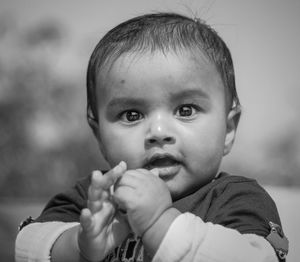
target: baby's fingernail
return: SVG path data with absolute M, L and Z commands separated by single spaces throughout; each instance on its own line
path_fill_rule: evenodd
M 121 172 L 122 170 L 126 170 L 127 165 L 126 164 L 124 161 L 122 161 L 112 169 L 116 172 Z
M 113 169 L 114 172 L 120 172 L 122 167 L 120 165 L 116 165 Z
M 126 170 L 127 166 L 127 165 L 125 161 L 121 161 L 119 164 L 119 165 L 122 169 Z
M 95 170 L 93 171 L 92 172 L 92 177 L 95 178 L 100 175 L 102 174 L 99 170 Z

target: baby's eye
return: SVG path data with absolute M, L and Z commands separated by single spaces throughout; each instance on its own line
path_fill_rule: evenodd
M 124 112 L 120 115 L 120 119 L 125 122 L 133 122 L 141 120 L 143 117 L 143 116 L 140 112 L 133 110 L 129 110 Z
M 179 117 L 189 118 L 195 116 L 195 114 L 199 111 L 196 106 L 192 105 L 188 105 L 189 104 L 185 105 L 181 105 L 180 108 L 179 106 L 176 112 L 176 115 Z

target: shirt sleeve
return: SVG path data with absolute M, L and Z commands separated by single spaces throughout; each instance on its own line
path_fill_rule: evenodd
M 222 225 L 228 228 L 236 229 L 243 234 L 254 234 L 265 237 L 270 233 L 269 221 L 273 222 L 281 226 L 281 222 L 276 205 L 270 195 L 254 180 L 232 180 L 232 181 L 219 189 L 218 196 L 216 200 L 212 204 L 208 212 L 209 219 L 208 220 L 213 223 Z
M 184 198 L 177 201 L 172 205 L 183 213 L 188 212 L 200 217 L 205 222 L 210 222 L 214 224 L 218 224 L 228 228 L 234 229 L 238 231 L 242 234 L 255 234 L 266 238 L 270 232 L 269 221 L 281 226 L 281 224 L 276 205 L 268 193 L 253 179 L 246 178 L 241 176 L 233 176 L 223 173 L 220 177 L 212 182 L 204 186 L 194 193 Z
M 36 261 L 45 262 L 49 262 L 52 260 L 50 255 L 52 247 L 54 243 L 62 233 L 71 228 L 80 224 L 76 222 L 70 223 L 58 222 L 57 220 L 56 222 L 34 223 L 28 225 L 21 230 L 18 235 L 16 239 L 15 248 L 15 262 L 32 262 Z
M 38 218 L 33 221 L 37 222 L 48 222 L 52 221 L 71 222 L 79 222 L 79 218 L 80 216 L 81 210 L 87 206 L 87 195 L 88 187 L 90 183 L 90 176 L 80 180 L 75 184 L 75 186 L 63 193 L 61 193 L 55 196 L 49 201 L 44 209 Z
M 77 182 L 76 185 L 69 190 L 53 197 L 48 203 L 40 215 L 37 219 L 31 219 L 29 223 L 26 223 L 21 229 L 17 236 L 15 246 L 15 262 L 50 261 L 50 257 L 51 249 L 54 243 L 63 232 L 79 224 L 79 219 L 82 208 L 86 207 L 87 197 L 87 190 L 90 183 L 90 177 L 86 177 Z
M 278 261 L 274 250 L 268 242 L 263 237 L 253 234 L 241 234 L 236 230 L 224 227 L 224 226 L 213 224 L 210 222 L 204 223 L 202 219 L 190 213 L 184 213 L 176 218 L 170 227 L 154 257 L 152 262 L 158 262 L 162 261 L 167 262 L 181 261 L 186 262 L 198 261 L 215 262 L 254 262 L 274 262 Z

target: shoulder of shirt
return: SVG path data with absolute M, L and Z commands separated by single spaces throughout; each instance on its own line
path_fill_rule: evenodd
M 252 196 L 254 194 L 261 197 L 267 198 L 273 201 L 265 189 L 260 185 L 256 179 L 243 176 L 233 175 L 229 175 L 228 173 L 222 172 L 217 178 L 207 185 L 206 184 L 207 189 L 206 190 L 210 191 L 212 190 L 217 192 L 220 194 L 227 192 L 227 194 L 239 194 L 243 192 L 243 194 L 249 195 L 251 193 Z
M 223 172 L 222 172 L 210 183 L 205 186 L 212 188 L 217 187 L 221 187 L 234 186 L 237 184 L 239 184 L 247 186 L 251 186 L 251 188 L 256 188 L 265 191 L 265 189 L 260 185 L 256 179 L 238 175 L 231 175 L 227 173 Z
M 256 181 L 256 180 L 242 176 L 229 175 L 228 173 L 222 172 L 213 180 L 200 188 L 194 192 L 174 202 L 174 206 L 179 208 L 181 210 L 187 210 L 193 206 L 198 206 L 200 202 L 206 201 L 209 206 L 212 201 L 216 201 L 219 197 L 225 193 L 227 195 L 235 194 L 239 192 L 247 191 L 252 190 L 256 191 L 261 188 Z
M 263 190 L 262 186 L 260 185 L 259 184 L 255 179 L 243 176 L 235 175 L 231 175 L 227 173 L 223 172 L 221 172 L 217 177 L 204 187 L 207 187 L 211 189 L 218 187 L 219 188 L 225 188 L 232 185 L 240 184 L 244 184 L 245 186 L 252 185 L 252 187 L 260 188 Z
M 243 176 L 237 175 L 232 175 L 225 172 L 220 172 L 212 182 L 225 183 L 245 182 L 258 182 L 255 179 Z

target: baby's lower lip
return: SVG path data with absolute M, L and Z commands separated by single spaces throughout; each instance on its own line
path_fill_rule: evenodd
M 175 175 L 180 171 L 181 167 L 181 165 L 179 164 L 175 164 L 173 165 L 161 167 L 156 167 L 157 171 L 158 169 L 159 176 L 160 178 L 165 179 L 171 178 L 171 177 Z

